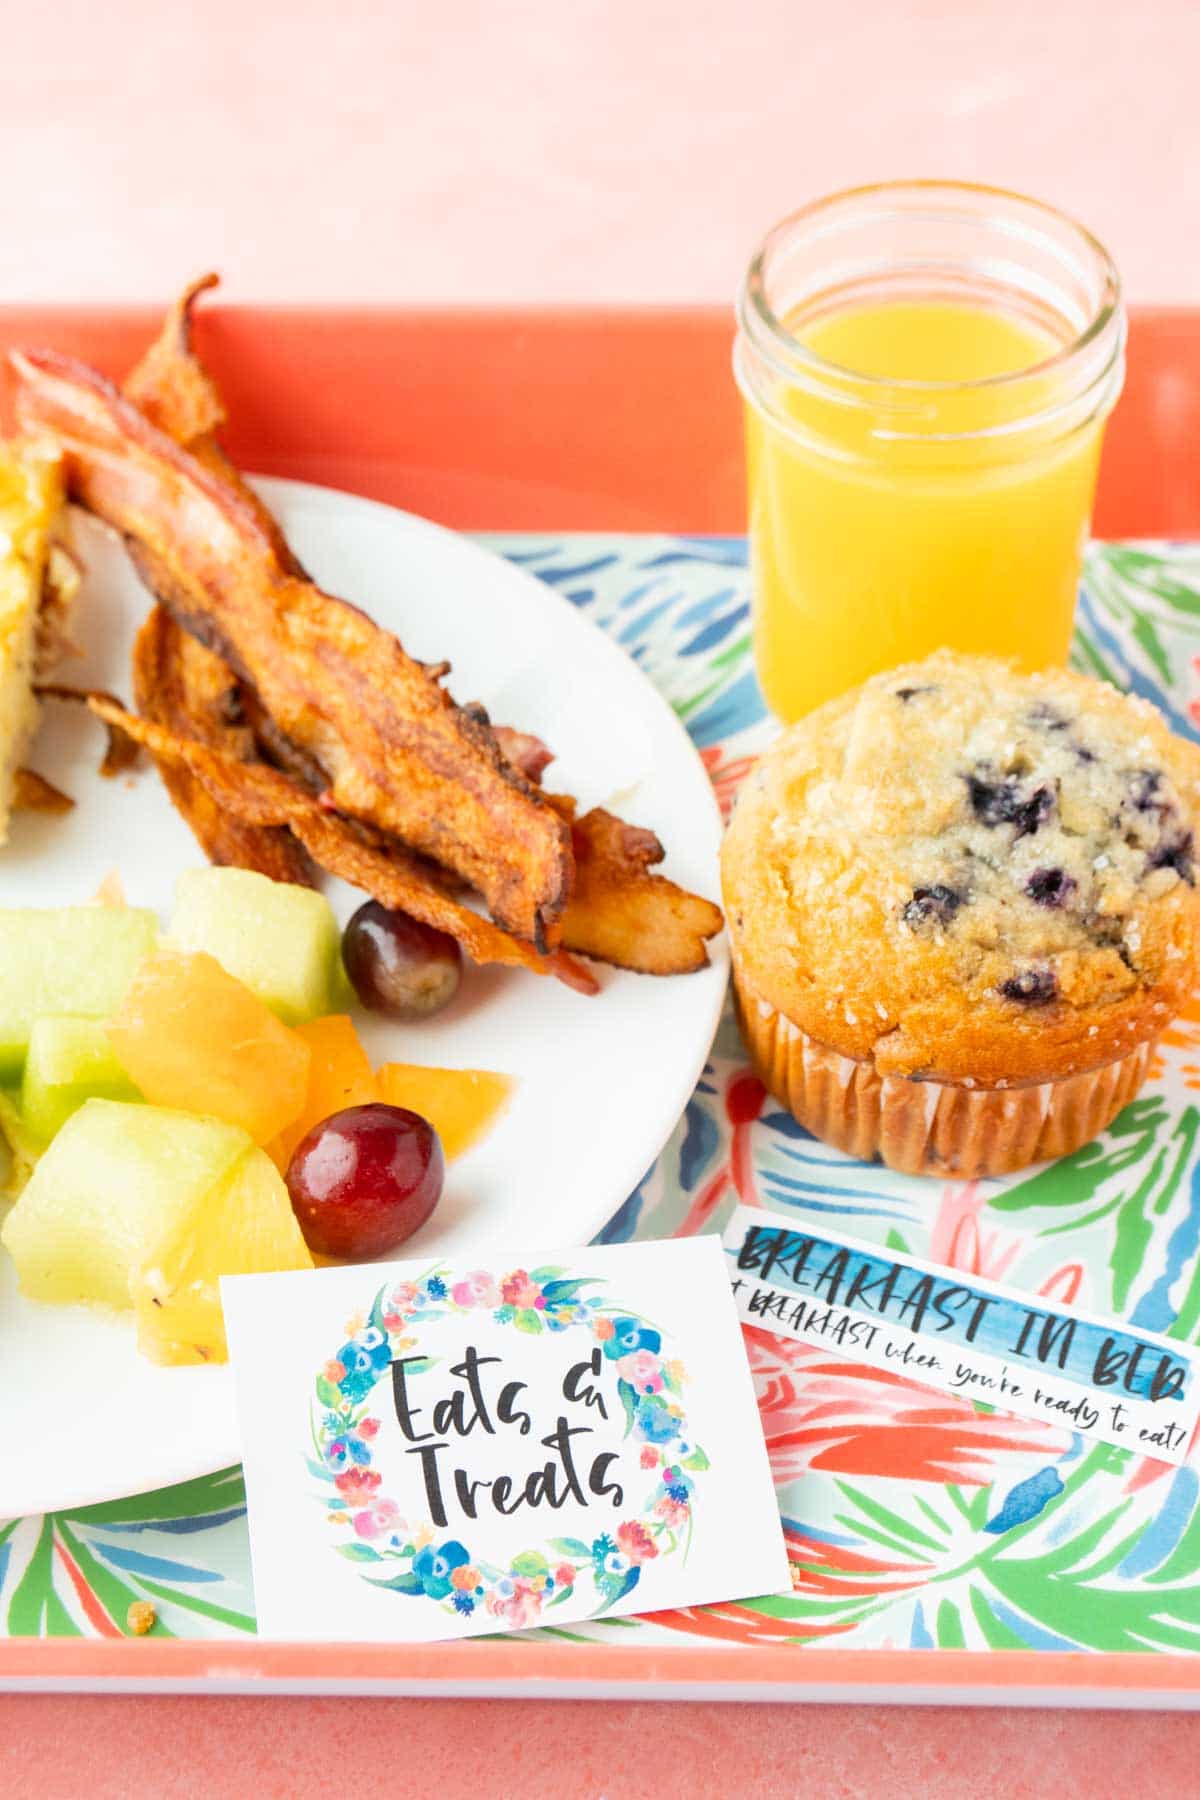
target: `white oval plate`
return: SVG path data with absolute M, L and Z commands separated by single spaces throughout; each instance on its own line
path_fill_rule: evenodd
M 677 1121 L 701 1071 L 718 1021 L 728 971 L 723 937 L 707 971 L 667 980 L 602 970 L 603 992 L 590 1000 L 549 979 L 495 969 L 471 971 L 453 1005 L 433 1021 L 411 1027 L 357 1020 L 374 1059 L 498 1069 L 518 1078 L 513 1100 L 484 1141 L 451 1166 L 439 1211 L 402 1254 L 473 1257 L 485 1249 L 518 1255 L 588 1242 L 640 1181 Z M 269 479 L 259 484 L 303 562 L 326 588 L 361 605 L 424 660 L 451 659 L 450 687 L 459 700 L 480 699 L 496 720 L 539 733 L 557 754 L 549 779 L 589 804 L 611 802 L 628 818 L 659 831 L 668 849 L 665 872 L 714 899 L 720 820 L 706 772 L 673 712 L 622 650 L 545 584 L 451 532 L 381 504 L 304 484 Z M 239 1460 L 231 1371 L 226 1367 L 158 1368 L 137 1354 L 129 1321 L 87 1308 L 48 1307 L 22 1299 L 7 1255 L 0 1255 L 0 1517 L 91 1503 L 197 1476 Z M 65 818 L 18 814 L 0 861 L 0 905 L 76 903 L 91 897 L 109 870 L 119 870 L 129 901 L 168 914 L 175 877 L 203 858 L 151 767 L 111 782 L 97 776 L 101 730 L 80 708 L 49 704 L 31 761 L 78 803 Z M 87 569 L 76 634 L 85 652 L 59 678 L 129 696 L 129 649 L 148 602 L 118 543 L 86 517 L 76 516 L 76 542 Z M 331 899 L 343 919 L 363 897 L 330 882 Z

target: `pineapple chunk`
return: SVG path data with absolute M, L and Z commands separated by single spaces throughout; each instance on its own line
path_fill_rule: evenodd
M 110 1041 L 121 1064 L 148 1102 L 212 1116 L 244 1128 L 257 1143 L 271 1140 L 300 1114 L 307 1093 L 310 1047 L 210 955 L 165 952 L 143 964 L 107 1029 Z
M 154 1361 L 165 1364 L 224 1362 L 228 1355 L 219 1290 L 220 1276 L 313 1268 L 313 1264 L 280 1175 L 263 1151 L 253 1150 L 243 1157 L 194 1213 L 177 1221 L 170 1235 L 158 1247 L 153 1262 L 136 1271 L 129 1287 L 137 1320 L 139 1349 Z
M 26 1185 L 41 1154 L 43 1146 L 30 1130 L 23 1116 L 17 1096 L 0 1087 L 0 1205 L 16 1199 Z
M 235 1126 L 134 1103 L 91 1099 L 67 1121 L 42 1157 L 4 1225 L 0 1239 L 14 1260 L 22 1292 L 34 1299 L 61 1303 L 100 1302 L 120 1309 L 131 1306 L 131 1279 L 138 1270 L 157 1265 L 163 1245 L 173 1242 L 253 1145 L 247 1134 Z
M 459 1070 L 392 1063 L 383 1065 L 377 1073 L 382 1098 L 386 1103 L 413 1111 L 424 1117 L 436 1129 L 447 1162 L 462 1154 L 483 1136 L 507 1101 L 514 1083 L 510 1076 L 483 1070 Z
M 16 1266 L 22 1291 L 35 1299 L 63 1303 L 97 1302 L 136 1313 L 139 1347 L 157 1362 L 176 1363 L 225 1360 L 227 1353 L 218 1286 L 220 1275 L 311 1268 L 312 1264 L 282 1180 L 268 1158 L 236 1127 L 150 1106 L 92 1099 L 68 1120 L 45 1153 L 0 1234 Z

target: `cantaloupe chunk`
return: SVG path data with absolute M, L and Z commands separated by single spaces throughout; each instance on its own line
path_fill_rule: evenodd
M 396 1063 L 384 1064 L 376 1073 L 384 1102 L 409 1109 L 423 1116 L 437 1131 L 447 1161 L 463 1153 L 487 1131 L 508 1099 L 514 1085 L 511 1076 L 483 1070 L 457 1070 Z
M 310 1059 L 306 1098 L 298 1118 L 265 1148 L 279 1168 L 284 1171 L 297 1145 L 312 1127 L 344 1108 L 376 1102 L 384 1098 L 366 1052 L 350 1017 L 338 1014 L 320 1018 L 294 1028 L 297 1036 L 310 1046 Z
M 314 1266 L 280 1175 L 265 1153 L 256 1149 L 244 1156 L 191 1216 L 180 1218 L 158 1247 L 153 1259 L 134 1273 L 129 1287 L 138 1325 L 138 1348 L 155 1362 L 169 1364 L 224 1362 L 228 1355 L 219 1288 L 220 1276 L 305 1269 Z
M 210 955 L 166 951 L 144 963 L 107 1030 L 120 1064 L 150 1103 L 213 1117 L 243 1127 L 257 1143 L 266 1143 L 299 1116 L 307 1093 L 310 1047 Z

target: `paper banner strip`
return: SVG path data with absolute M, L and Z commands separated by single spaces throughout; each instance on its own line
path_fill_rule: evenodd
M 1059 1306 L 995 1283 L 844 1236 L 812 1232 L 779 1215 L 738 1207 L 723 1236 L 738 1311 L 743 1321 L 873 1367 L 1022 1416 L 1071 1426 L 1086 1435 L 1172 1464 L 1185 1462 L 1200 1409 L 1196 1356 L 1192 1346 Z

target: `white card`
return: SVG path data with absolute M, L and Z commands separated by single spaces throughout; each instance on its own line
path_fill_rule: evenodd
M 754 1393 L 719 1240 L 708 1237 L 603 1247 L 450 1268 L 427 1260 L 225 1279 L 222 1297 L 239 1404 L 259 1634 L 293 1640 L 427 1641 L 790 1591 L 787 1557 Z

